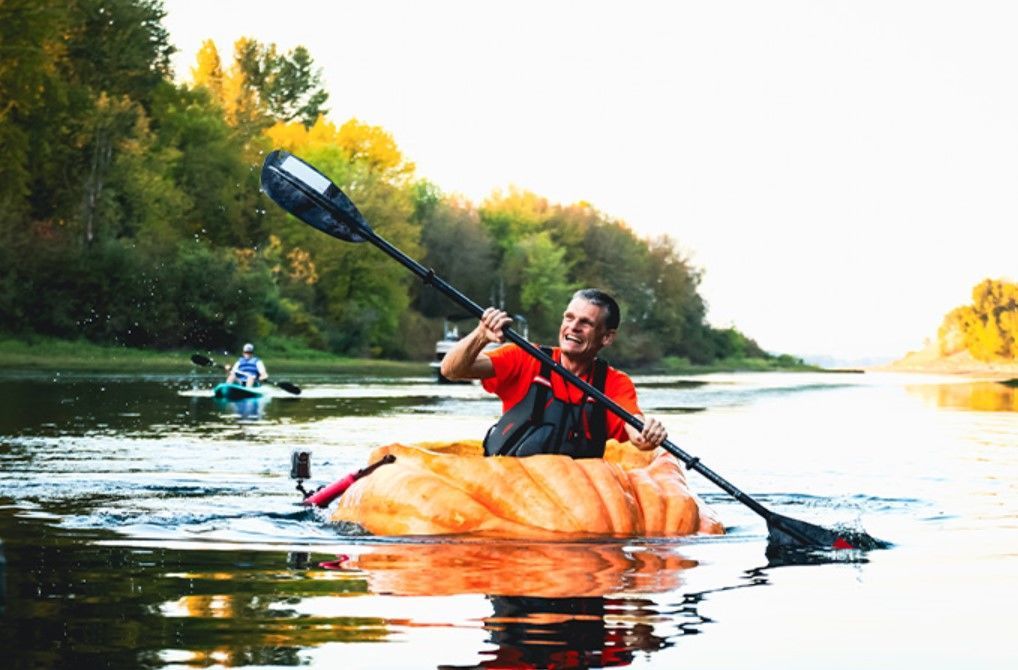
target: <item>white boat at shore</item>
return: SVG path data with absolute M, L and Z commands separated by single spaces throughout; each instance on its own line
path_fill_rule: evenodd
M 469 383 L 470 380 L 456 381 L 448 379 L 441 374 L 441 362 L 445 356 L 461 338 L 458 327 L 457 322 L 472 318 L 468 316 L 449 316 L 444 319 L 443 326 L 443 337 L 436 342 L 434 358 L 429 364 L 434 373 L 438 383 Z M 514 319 L 514 325 L 518 324 L 519 331 L 524 338 L 528 338 L 528 328 L 526 318 L 516 315 Z M 502 345 L 495 343 L 491 343 L 485 347 L 484 351 L 490 351 Z

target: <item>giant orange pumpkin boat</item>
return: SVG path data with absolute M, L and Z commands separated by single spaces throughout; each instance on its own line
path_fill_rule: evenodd
M 722 534 L 725 528 L 689 487 L 677 459 L 662 450 L 643 453 L 630 445 L 610 440 L 603 459 L 575 459 L 554 454 L 525 457 L 484 457 L 479 441 L 409 446 L 396 444 L 380 447 L 371 454 L 371 463 L 391 454 L 396 460 L 353 484 L 340 499 L 331 520 L 356 523 L 374 535 L 419 535 L 472 534 L 492 537 L 550 539 L 577 536 L 677 536 L 697 533 Z

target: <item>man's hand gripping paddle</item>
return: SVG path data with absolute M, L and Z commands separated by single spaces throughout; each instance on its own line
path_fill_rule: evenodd
M 432 285 L 473 316 L 480 318 L 485 310 L 438 276 L 376 234 L 350 199 L 321 172 L 288 152 L 277 149 L 266 157 L 261 174 L 262 189 L 281 207 L 304 222 L 340 240 L 357 243 L 368 241 L 402 264 L 426 283 Z M 695 470 L 766 520 L 769 532 L 768 539 L 772 546 L 829 549 L 859 549 L 866 550 L 889 546 L 863 532 L 842 532 L 821 527 L 772 512 L 671 442 L 667 440 L 661 445 L 690 469 Z M 643 423 L 595 388 L 566 369 L 510 328 L 503 330 L 506 340 L 514 343 L 539 360 L 548 365 L 564 378 L 638 430 L 642 430 Z

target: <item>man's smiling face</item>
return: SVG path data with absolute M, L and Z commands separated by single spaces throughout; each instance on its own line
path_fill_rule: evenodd
M 559 344 L 564 356 L 574 359 L 592 360 L 600 350 L 612 342 L 615 336 L 615 330 L 609 330 L 605 325 L 608 310 L 581 298 L 574 298 L 567 307 L 563 315 L 559 336 Z

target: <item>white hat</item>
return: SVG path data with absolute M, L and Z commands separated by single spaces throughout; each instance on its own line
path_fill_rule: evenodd
M 245 343 L 243 347 L 243 352 L 247 353 L 248 352 L 253 352 L 254 348 L 253 344 L 249 343 Z

